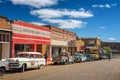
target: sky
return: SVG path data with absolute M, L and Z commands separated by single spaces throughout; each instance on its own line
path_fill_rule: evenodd
M 4 16 L 6 17 L 10 20 L 19 20 L 35 24 L 40 25 L 50 25 L 65 29 L 66 30 L 68 30 L 72 32 L 75 32 L 78 37 L 81 38 L 100 38 L 102 41 L 107 42 L 120 42 L 120 32 L 119 34 L 120 26 L 120 0 L 0 0 L 0 16 Z

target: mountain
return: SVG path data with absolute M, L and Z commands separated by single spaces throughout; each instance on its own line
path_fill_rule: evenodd
M 120 53 L 120 43 L 118 42 L 102 42 L 102 46 L 106 46 L 110 47 L 113 51 L 113 52 Z

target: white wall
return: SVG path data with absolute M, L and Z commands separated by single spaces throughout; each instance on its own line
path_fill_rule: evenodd
M 10 52 L 10 44 L 8 43 L 2 43 L 2 58 L 9 58 Z
M 68 46 L 68 42 L 64 41 L 52 40 L 51 41 L 51 45 L 59 45 L 64 46 Z

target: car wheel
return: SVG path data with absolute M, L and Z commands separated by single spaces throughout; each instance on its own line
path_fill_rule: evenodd
M 66 61 L 63 63 L 64 65 L 68 64 L 68 61 Z
M 57 65 L 57 62 L 54 62 L 55 65 Z
M 25 65 L 23 64 L 20 71 L 23 72 L 25 71 Z
M 4 68 L 0 68 L 0 76 L 4 75 L 5 71 Z
M 38 69 L 39 67 L 39 69 L 43 69 L 43 65 L 39 65 Z

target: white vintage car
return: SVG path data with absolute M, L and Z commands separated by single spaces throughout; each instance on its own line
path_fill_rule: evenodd
M 0 62 L 0 76 L 4 75 L 4 74 L 7 69 L 5 64 L 1 59 Z
M 13 58 L 9 58 L 4 60 L 4 62 L 8 64 L 8 66 L 9 70 L 13 70 L 17 69 L 18 71 L 18 69 L 22 72 L 23 72 L 27 69 L 34 68 L 42 69 L 45 64 L 45 60 L 46 59 L 42 58 L 42 54 L 38 52 L 18 52 L 17 55 L 17 57 Z

